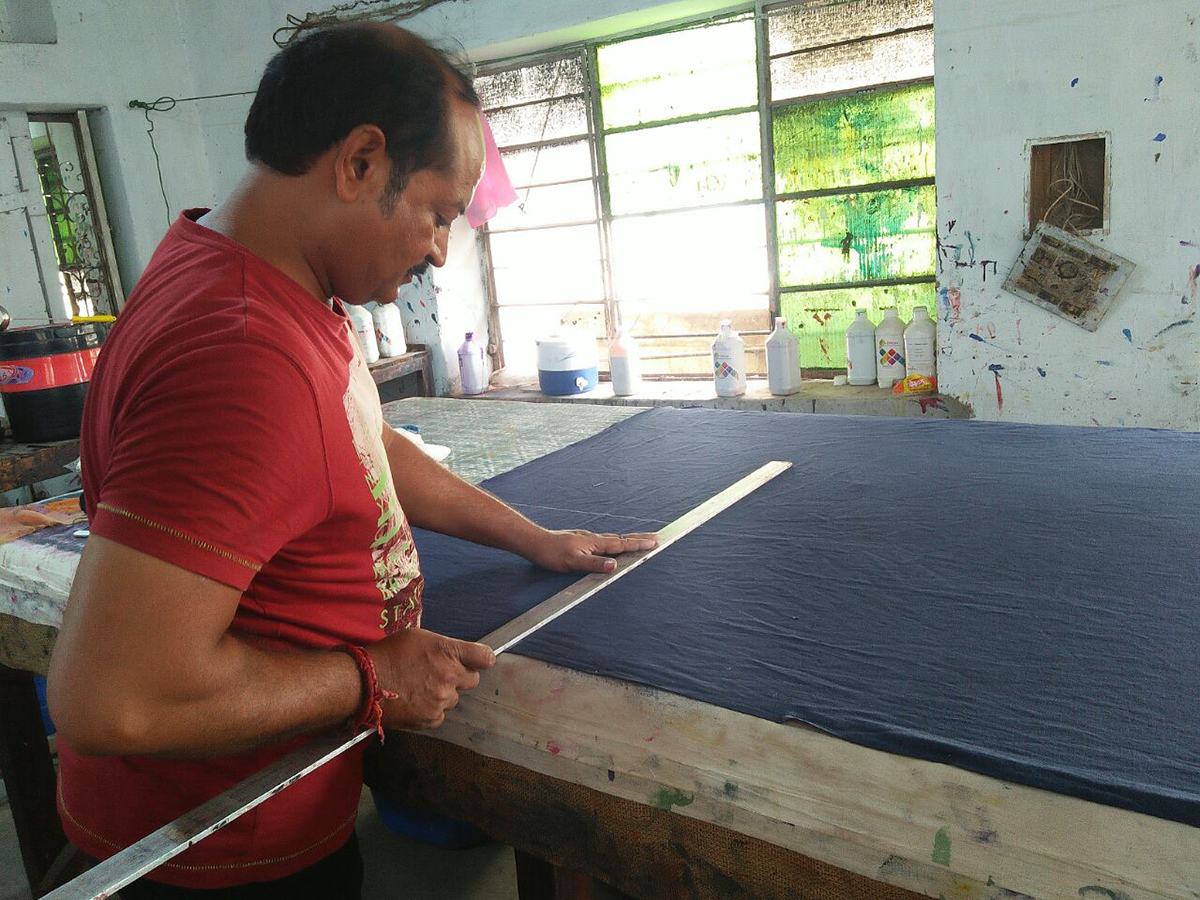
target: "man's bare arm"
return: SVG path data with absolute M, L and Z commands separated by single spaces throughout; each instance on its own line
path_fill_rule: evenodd
M 614 535 L 577 531 L 551 531 L 541 527 L 485 491 L 468 483 L 432 459 L 411 441 L 399 435 L 385 423 L 383 438 L 398 496 L 408 518 L 415 526 L 512 552 L 553 571 L 605 572 L 616 566 L 610 555 L 652 548 L 658 541 L 653 534 Z
M 237 590 L 94 534 L 83 552 L 51 662 L 49 690 L 50 709 L 64 738 L 82 753 L 97 755 L 135 755 L 199 758 L 220 757 L 338 725 L 350 719 L 363 704 L 361 676 L 354 660 L 343 651 L 271 650 L 229 630 L 240 596 Z M 479 670 L 493 663 L 490 649 L 412 629 L 370 647 L 383 686 L 402 695 L 400 700 L 385 704 L 385 723 L 403 728 L 435 725 L 457 701 L 457 690 L 475 686 Z

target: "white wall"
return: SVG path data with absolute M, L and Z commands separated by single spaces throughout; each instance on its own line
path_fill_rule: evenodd
M 969 241 L 974 241 L 976 265 L 960 269 L 948 261 L 940 276 L 939 328 L 941 388 L 973 406 L 976 417 L 1042 423 L 1098 424 L 1200 429 L 1200 331 L 1195 320 L 1200 307 L 1192 274 L 1200 264 L 1200 219 L 1195 200 L 1200 192 L 1200 8 L 1194 0 L 1007 0 L 991 4 L 970 0 L 936 0 L 937 156 L 939 235 L 945 244 L 963 244 L 962 261 L 970 262 Z M 1004 292 L 1000 287 L 1023 247 L 1028 139 L 1110 131 L 1112 164 L 1111 233 L 1093 239 L 1139 267 L 1095 334 Z M 980 260 L 996 260 L 1000 274 L 984 273 Z M 948 301 L 961 295 L 961 315 L 956 315 Z M 997 401 L 997 374 L 1003 395 L 1002 412 Z M 1155 76 L 1164 78 L 1155 101 Z M 973 331 L 989 343 L 969 338 Z
M 57 28 L 56 44 L 0 43 L 0 107 L 48 111 L 95 108 L 90 122 L 122 278 L 128 292 L 166 229 L 166 218 L 143 114 L 127 107 L 129 99 L 153 100 L 164 94 L 179 96 L 196 93 L 191 68 L 187 63 L 175 0 L 110 3 L 103 0 L 53 0 L 53 13 Z M 155 135 L 163 162 L 173 214 L 186 206 L 208 204 L 212 198 L 204 141 L 194 105 L 181 105 L 171 112 L 155 115 Z

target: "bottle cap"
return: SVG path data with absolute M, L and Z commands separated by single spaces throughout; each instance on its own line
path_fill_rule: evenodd
M 465 337 L 467 341 L 473 340 L 474 335 L 474 331 L 470 331 L 466 333 Z
M 787 328 L 787 321 L 786 317 L 777 317 L 776 321 L 776 325 L 781 328 Z

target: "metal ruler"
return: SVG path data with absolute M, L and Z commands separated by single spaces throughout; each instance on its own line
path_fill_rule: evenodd
M 163 864 L 341 754 L 376 734 L 366 729 L 348 740 L 344 734 L 325 734 L 286 755 L 231 788 L 94 867 L 82 875 L 45 896 L 42 900 L 101 900 Z M 590 574 L 481 639 L 499 655 L 637 567 L 791 467 L 792 463 L 775 461 L 766 464 L 661 529 L 657 546 L 650 550 L 617 556 L 615 569 L 607 573 Z

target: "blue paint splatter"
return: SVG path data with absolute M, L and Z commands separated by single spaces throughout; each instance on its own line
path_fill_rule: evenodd
M 1154 142 L 1164 142 L 1167 138 L 1167 134 L 1159 132 L 1153 139 Z
M 988 370 L 994 373 L 998 373 L 1004 370 L 1004 366 L 1000 364 L 992 364 L 988 366 Z
M 415 313 L 415 311 L 410 301 L 406 301 L 406 305 L 410 313 Z
M 1037 371 L 1041 377 L 1046 378 L 1047 374 L 1046 370 L 1040 367 L 1037 367 Z
M 969 337 L 974 340 L 982 343 L 986 343 L 986 340 L 979 335 L 974 333 L 970 333 Z
M 1132 335 L 1130 329 L 1123 329 L 1122 332 L 1129 342 L 1132 343 Z
M 1156 338 L 1173 329 L 1184 326 L 1189 325 L 1194 323 L 1194 313 L 1193 316 L 1174 322 L 1165 327 L 1155 334 Z
M 1077 86 L 1081 80 L 1077 77 L 1070 82 L 1070 86 L 1073 88 Z
M 1110 366 L 1113 364 L 1107 360 L 1097 360 L 1097 364 L 1104 366 Z

